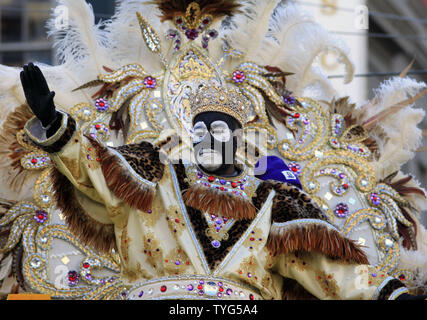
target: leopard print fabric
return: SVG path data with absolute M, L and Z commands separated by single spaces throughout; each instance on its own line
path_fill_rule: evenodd
M 234 245 L 240 238 L 250 225 L 251 220 L 246 220 L 236 221 L 229 231 L 229 239 L 221 242 L 221 247 L 217 248 L 212 247 L 210 238 L 206 236 L 205 231 L 208 227 L 208 225 L 201 211 L 200 211 L 188 206 L 186 207 L 193 229 L 203 250 L 209 266 L 211 270 L 214 270 L 226 256 Z M 178 177 L 179 184 L 181 191 L 188 189 L 190 186 L 186 181 L 186 175 L 184 165 L 179 164 L 174 166 Z
M 259 185 L 255 197 L 253 197 L 252 201 L 256 208 L 260 209 L 265 202 L 272 188 L 276 191 L 276 195 L 273 201 L 272 214 L 272 218 L 273 222 L 281 223 L 297 219 L 319 219 L 325 221 L 330 222 L 326 215 L 323 212 L 305 192 L 292 185 L 286 183 L 271 181 L 265 181 Z
M 152 143 L 146 142 L 142 142 L 138 144 L 124 145 L 119 147 L 113 148 L 120 153 L 134 170 L 144 179 L 148 180 L 152 182 L 158 182 L 162 178 L 164 171 L 164 164 L 160 160 L 158 149 L 153 147 Z

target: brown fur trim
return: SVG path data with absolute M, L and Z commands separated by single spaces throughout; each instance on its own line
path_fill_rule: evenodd
M 267 241 L 267 248 L 275 253 L 286 254 L 299 251 L 310 252 L 316 252 L 321 253 L 333 259 L 347 260 L 354 263 L 361 264 L 370 264 L 363 250 L 352 240 L 345 238 L 338 232 L 327 227 L 327 226 L 318 224 L 298 225 L 297 220 L 294 225 L 290 225 L 286 227 L 282 227 L 273 225 L 270 231 L 269 237 Z
M 287 278 L 283 278 L 283 291 L 282 300 L 319 300 L 318 298 L 314 296 L 310 293 L 294 279 Z
M 193 2 L 195 2 L 199 4 L 201 11 L 201 16 L 209 14 L 216 18 L 216 17 L 231 16 L 239 12 L 240 4 L 235 0 L 166 0 L 156 0 L 149 2 L 152 4 L 157 4 L 162 14 L 161 21 L 172 20 L 178 15 L 185 15 L 188 6 Z
M 90 137 L 86 136 L 91 142 L 96 149 L 99 157 L 102 170 L 104 176 L 108 187 L 114 194 L 117 197 L 133 207 L 144 212 L 150 211 L 155 194 L 155 190 L 149 186 L 145 185 L 130 173 L 128 168 L 126 168 L 121 159 L 106 147 L 100 145 L 97 141 Z
M 24 169 L 21 165 L 21 159 L 28 154 L 32 150 L 26 150 L 17 140 L 17 133 L 24 128 L 27 121 L 34 116 L 27 104 L 23 104 L 10 113 L 5 120 L 1 130 L 0 139 L 0 167 L 8 167 L 12 173 L 6 178 L 10 188 L 14 191 L 20 192 L 23 183 L 31 173 L 30 171 Z
M 223 217 L 230 218 L 237 220 L 252 219 L 256 218 L 257 211 L 253 204 L 249 200 L 214 189 L 207 188 L 199 185 L 195 185 L 182 192 L 184 200 L 186 205 L 201 211 L 213 214 L 220 213 Z
M 76 131 L 77 125 L 75 120 L 70 116 L 68 116 L 66 128 L 64 132 L 58 140 L 52 144 L 48 146 L 39 146 L 41 149 L 48 153 L 55 153 L 60 152 L 65 145 L 71 140 L 73 136 Z
M 53 188 L 55 191 L 55 197 L 59 210 L 60 208 L 72 233 L 78 237 L 85 245 L 91 246 L 102 252 L 109 253 L 113 248 L 117 250 L 115 239 L 114 224 L 103 224 L 88 216 L 80 204 L 76 196 L 74 187 L 70 181 L 55 168 L 53 169 L 52 178 Z

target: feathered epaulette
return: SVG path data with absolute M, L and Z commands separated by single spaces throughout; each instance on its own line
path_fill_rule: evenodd
M 116 148 L 111 148 L 103 146 L 97 141 L 89 136 L 85 136 L 91 141 L 92 145 L 96 148 L 104 177 L 109 188 L 118 198 L 124 201 L 131 206 L 145 212 L 151 209 L 151 205 L 154 198 L 156 185 L 158 181 L 162 178 L 164 170 L 164 164 L 161 163 L 158 149 L 154 147 L 148 142 L 143 142 L 138 144 L 126 145 Z
M 7 179 L 10 188 L 16 191 L 20 191 L 23 184 L 32 172 L 24 169 L 21 164 L 21 159 L 34 150 L 30 149 L 24 148 L 17 138 L 18 133 L 23 129 L 27 121 L 34 116 L 27 104 L 23 104 L 10 113 L 4 122 L 0 136 L 0 167 L 5 168 L 10 168 L 10 173 Z M 28 145 L 32 144 L 30 140 L 25 141 Z M 23 140 L 27 137 L 23 136 Z
M 67 224 L 73 234 L 86 245 L 91 246 L 97 250 L 107 253 L 111 252 L 111 249 L 117 249 L 115 239 L 114 225 L 100 223 L 89 216 L 79 202 L 75 193 L 74 185 L 61 173 L 54 167 L 51 176 L 53 188 L 55 192 L 55 199 L 58 207 L 64 216 Z
M 239 8 L 242 6 L 235 0 L 174 0 L 170 1 L 160 0 L 155 0 L 151 3 L 157 4 L 162 14 L 161 21 L 173 20 L 177 16 L 183 16 L 187 14 L 187 10 L 192 3 L 197 3 L 200 9 L 200 16 L 210 15 L 215 18 L 218 18 L 226 16 L 231 16 L 239 12 Z
M 250 200 L 243 197 L 221 191 L 213 188 L 209 188 L 198 184 L 195 184 L 183 191 L 183 198 L 186 205 L 201 211 L 213 214 L 219 214 L 226 218 L 238 220 L 255 219 L 257 212 L 257 210 Z
M 348 261 L 353 263 L 362 264 L 370 264 L 363 250 L 352 240 L 345 237 L 329 222 L 327 217 L 308 195 L 296 187 L 289 184 L 269 180 L 264 182 L 259 186 L 253 199 L 254 204 L 258 209 L 262 206 L 271 190 L 274 189 L 276 193 L 273 203 L 272 210 L 272 225 L 267 243 L 268 249 L 275 253 L 282 254 L 286 254 L 300 251 L 307 252 L 316 252 L 321 253 L 331 258 Z
M 417 250 L 416 235 L 417 237 L 417 221 L 408 213 L 416 210 L 409 202 L 406 204 L 399 202 L 397 204 L 403 216 L 410 222 L 411 222 L 412 226 L 407 226 L 403 225 L 400 221 L 397 221 L 397 225 L 399 234 L 402 238 L 402 244 L 405 249 L 410 250 Z M 397 178 L 399 172 L 396 171 L 380 181 L 380 183 L 384 183 L 388 185 L 401 195 L 399 196 L 405 197 L 409 195 L 417 195 L 426 198 L 425 192 L 420 188 L 410 183 L 413 178 L 412 176 L 404 176 L 400 178 Z

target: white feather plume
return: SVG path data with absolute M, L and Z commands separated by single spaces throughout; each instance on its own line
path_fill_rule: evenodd
M 108 32 L 108 38 L 111 45 L 108 53 L 114 63 L 114 67 L 118 67 L 132 63 L 139 63 L 151 73 L 157 72 L 163 69 L 159 55 L 150 51 L 143 40 L 136 12 L 140 12 L 142 16 L 146 19 L 157 33 L 161 41 L 162 53 L 166 57 L 173 44 L 172 41 L 165 41 L 165 36 L 168 29 L 174 28 L 170 22 L 160 23 L 160 11 L 156 5 L 147 0 L 120 0 L 117 5 L 116 12 L 111 21 L 107 24 L 106 29 Z
M 418 247 L 416 251 L 409 251 L 401 247 L 400 256 L 399 269 L 405 269 L 410 270 L 414 275 L 416 280 L 409 282 L 411 283 L 406 284 L 409 289 L 417 290 L 421 290 L 423 294 L 427 294 L 427 231 L 419 221 L 418 224 L 416 241 Z
M 52 18 L 49 20 L 48 25 L 49 30 L 48 35 L 54 38 L 54 46 L 57 50 L 58 57 L 61 63 L 65 65 L 82 83 L 91 79 L 95 79 L 97 75 L 103 72 L 103 66 L 109 64 L 108 51 L 105 49 L 109 47 L 107 31 L 103 29 L 103 23 L 95 24 L 95 18 L 92 7 L 83 0 L 57 0 L 58 6 L 54 11 Z
M 7 117 L 9 113 L 22 104 L 25 103 L 25 99 L 19 77 L 20 70 L 17 68 L 8 67 L 0 64 L 0 123 Z
M 382 179 L 393 172 L 398 171 L 402 165 L 414 157 L 416 151 L 420 146 L 422 142 L 422 130 L 416 126 L 423 120 L 426 111 L 414 108 L 414 103 L 389 116 L 377 124 L 375 128 L 371 130 L 371 134 L 376 140 L 378 144 L 381 156 L 378 160 L 372 163 L 378 179 Z M 426 84 L 410 78 L 404 78 L 396 77 L 382 83 L 380 87 L 375 90 L 375 94 L 374 103 L 365 105 L 357 110 L 362 113 L 361 121 L 365 121 L 376 115 L 386 111 L 397 104 L 414 96 L 422 90 L 426 88 Z
M 234 48 L 245 53 L 245 59 L 251 61 L 255 61 L 257 53 L 262 42 L 268 30 L 271 16 L 274 10 L 280 1 L 278 0 L 252 0 L 244 2 L 242 9 L 242 13 L 234 16 L 231 20 L 228 28 L 223 30 L 224 37 L 228 40 L 230 45 Z
M 317 58 L 321 53 L 331 51 L 336 53 L 340 63 L 344 64 L 346 71 L 345 83 L 349 83 L 353 79 L 354 73 L 354 65 L 350 59 L 349 54 L 349 50 L 343 41 L 332 35 L 328 31 L 318 24 L 310 14 L 305 11 L 301 10 L 299 6 L 293 3 L 286 3 L 278 6 L 275 10 L 270 22 L 269 30 L 262 44 L 259 48 L 257 60 L 262 61 L 268 61 L 270 65 L 276 66 L 285 71 L 295 73 L 295 75 L 289 78 L 288 86 L 295 94 L 300 95 L 307 85 L 312 85 L 313 78 L 320 80 L 318 71 L 313 74 L 312 67 Z M 327 84 L 332 88 L 328 83 L 326 76 L 323 76 L 323 85 Z
M 8 254 L 7 257 L 3 258 L 1 263 L 0 266 L 0 281 L 4 280 L 9 274 L 10 273 L 13 259 L 12 254 Z

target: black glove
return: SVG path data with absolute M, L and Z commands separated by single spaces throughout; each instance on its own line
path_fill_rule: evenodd
M 427 295 L 421 295 L 415 296 L 408 294 L 405 293 L 397 297 L 396 300 L 425 300 L 427 299 Z
M 24 66 L 20 75 L 23 88 L 27 102 L 35 115 L 41 122 L 43 127 L 53 127 L 55 123 L 58 124 L 59 120 L 53 99 L 56 93 L 50 90 L 44 76 L 38 66 L 36 66 L 32 63 L 29 64 Z M 57 130 L 60 127 L 55 126 Z

